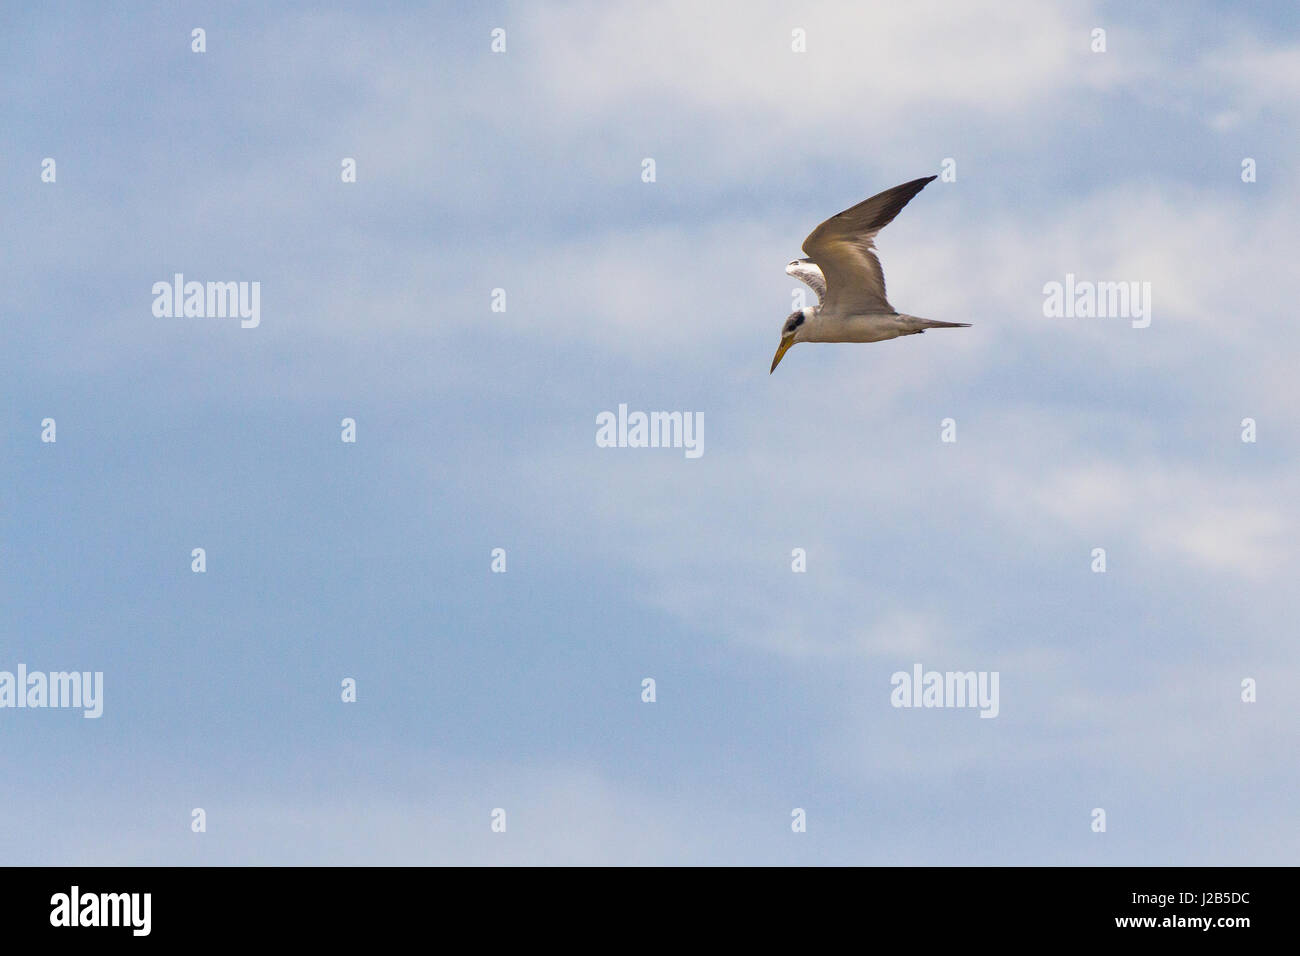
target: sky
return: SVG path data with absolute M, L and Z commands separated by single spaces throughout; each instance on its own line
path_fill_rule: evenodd
M 1297 425 L 1300 24 L 1292 4 L 668 2 L 533 4 L 7 4 L 0 14 L 0 206 L 6 243 L 0 269 L 0 670 L 102 672 L 102 717 L 67 708 L 0 708 L 0 863 L 43 865 L 1213 865 L 1298 862 Z M 867 345 L 799 344 L 767 372 L 799 285 L 783 271 L 818 222 L 884 188 L 944 170 L 877 239 L 892 303 L 902 312 L 973 325 Z M 704 450 L 597 446 L 597 415 L 620 407 L 700 416 Z M 1150 319 L 1045 316 L 1045 286 L 1066 280 L 1150 283 Z M 259 283 L 261 319 L 155 315 L 154 283 L 187 280 Z M 922 670 L 999 675 L 996 718 L 969 707 L 894 707 L 895 674 Z

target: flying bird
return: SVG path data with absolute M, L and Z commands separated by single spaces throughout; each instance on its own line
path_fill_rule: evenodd
M 846 210 L 818 225 L 802 244 L 807 258 L 790 261 L 785 271 L 809 285 L 818 296 L 818 305 L 793 312 L 785 321 L 770 371 L 774 371 L 786 352 L 797 342 L 874 342 L 922 332 L 931 328 L 969 327 L 969 323 L 944 322 L 898 313 L 886 299 L 885 281 L 874 243 L 878 231 L 891 222 L 915 195 L 937 176 L 928 176 L 888 189 Z

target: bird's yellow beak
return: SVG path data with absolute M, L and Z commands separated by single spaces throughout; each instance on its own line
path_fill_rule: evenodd
M 783 338 L 775 354 L 769 374 L 773 372 L 785 354 L 794 343 L 794 336 L 791 335 Z

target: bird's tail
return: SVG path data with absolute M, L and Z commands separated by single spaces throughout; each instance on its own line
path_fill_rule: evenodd
M 907 330 L 904 334 L 917 333 L 933 328 L 946 328 L 971 327 L 971 323 L 959 323 L 934 320 L 908 315 L 900 315 L 900 319 Z

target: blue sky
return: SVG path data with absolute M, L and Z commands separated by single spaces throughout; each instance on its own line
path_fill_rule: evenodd
M 104 714 L 0 709 L 0 862 L 27 864 L 672 863 L 701 864 L 1283 864 L 1297 861 L 1297 601 L 1295 228 L 1300 39 L 1292 5 L 1012 3 L 550 5 L 74 4 L 0 14 L 4 291 L 0 306 L 0 669 L 104 671 Z M 936 172 L 953 157 L 958 179 L 930 184 L 878 240 L 893 302 L 902 311 L 974 326 L 862 346 L 800 345 L 767 375 L 795 284 L 782 270 L 820 220 L 886 187 Z M 928 669 L 1000 672 L 1000 714 L 890 707 L 890 675 L 920 662 Z M 151 286 L 174 275 L 262 283 L 262 322 L 153 316 Z M 595 415 L 619 406 L 703 413 L 705 452 L 595 447 Z M 1065 276 L 1152 283 L 1153 320 L 1044 318 L 1042 287 Z M 358 182 L 340 182 L 341 158 L 357 159 Z M 356 418 L 357 443 L 340 442 L 341 418 Z M 343 677 L 357 679 L 358 702 L 339 701 Z M 193 547 L 207 549 L 207 573 L 190 573 Z M 507 549 L 508 573 L 490 573 L 494 547 Z M 791 549 L 807 550 L 808 572 L 791 573 Z M 207 30 L 207 53 L 190 52 L 192 28 Z M 489 52 L 494 27 L 506 29 L 507 53 Z M 1107 549 L 1107 573 L 1089 570 L 1094 547 Z M 494 807 L 507 809 L 507 833 L 490 832 Z M 1089 51 L 1093 28 L 1107 29 L 1107 52 Z M 640 702 L 642 678 L 657 680 L 657 702 Z M 193 807 L 207 811 L 207 833 L 190 832 Z M 1240 441 L 1244 417 L 1258 421 L 1258 442 Z M 807 833 L 790 832 L 794 807 L 807 810 Z M 1240 701 L 1242 679 L 1257 680 L 1258 702 Z M 792 29 L 807 30 L 807 53 L 790 51 Z

